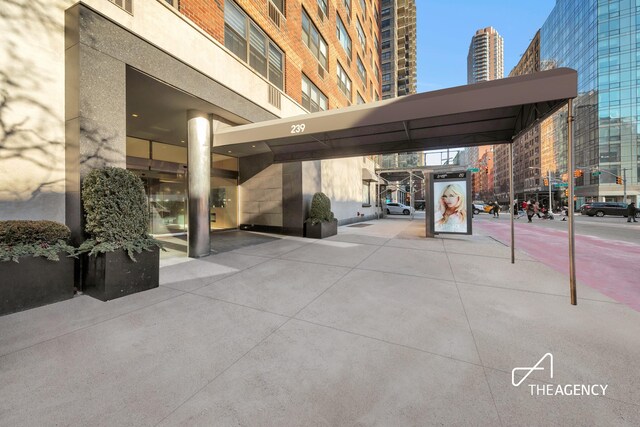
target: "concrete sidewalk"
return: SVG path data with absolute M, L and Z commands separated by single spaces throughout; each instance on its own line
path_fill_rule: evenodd
M 567 277 L 519 252 L 515 264 L 511 264 L 509 248 L 485 235 L 424 238 L 424 221 L 393 218 L 340 227 L 338 236 L 320 241 L 286 237 L 197 260 L 188 259 L 175 252 L 163 255 L 160 288 L 105 303 L 86 296 L 0 318 L 0 425 L 204 425 L 270 425 L 274 426 L 333 425 L 640 425 L 640 380 L 637 367 L 640 344 L 640 314 L 587 287 L 579 287 L 579 305 L 569 305 Z M 605 396 L 530 395 L 544 386 L 607 385 Z M 518 387 L 512 386 L 512 369 L 533 366 L 547 353 L 553 354 L 553 378 L 547 360 Z

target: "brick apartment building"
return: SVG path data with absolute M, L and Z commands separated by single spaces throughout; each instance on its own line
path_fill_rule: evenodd
M 195 113 L 207 118 L 212 141 L 200 156 L 211 156 L 210 208 L 212 229 L 245 228 L 301 235 L 312 195 L 321 190 L 333 200 L 332 209 L 341 224 L 375 217 L 377 211 L 372 173 L 375 163 L 368 157 L 282 163 L 274 163 L 271 152 L 239 153 L 215 148 L 216 129 L 370 102 L 381 99 L 379 0 L 236 0 L 60 0 L 14 0 L 15 7 L 0 15 L 0 27 L 7 36 L 1 52 L 3 78 L 10 82 L 3 107 L 8 128 L 19 123 L 21 131 L 2 135 L 2 144 L 12 152 L 0 159 L 0 219 L 48 219 L 67 223 L 77 238 L 81 224 L 80 193 L 82 178 L 93 168 L 118 165 L 132 170 L 144 180 L 151 212 L 150 227 L 152 234 L 187 233 L 190 193 L 186 179 L 194 146 L 186 130 Z
M 378 22 L 380 2 L 371 0 L 342 0 L 333 2 L 326 0 L 279 1 L 181 0 L 176 9 L 241 58 L 243 52 L 238 52 L 237 39 L 241 34 L 233 28 L 233 19 L 245 15 L 250 21 L 247 25 L 248 34 L 266 36 L 269 49 L 275 49 L 284 56 L 284 83 L 280 84 L 269 76 L 269 80 L 308 110 L 316 110 L 316 106 L 310 107 L 307 99 L 302 97 L 302 79 L 307 78 L 328 102 L 324 109 L 338 108 L 364 102 L 379 100 L 381 91 L 379 43 L 380 35 Z

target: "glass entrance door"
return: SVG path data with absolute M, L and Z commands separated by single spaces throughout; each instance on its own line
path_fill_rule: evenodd
M 220 230 L 237 228 L 238 224 L 238 208 L 237 185 L 237 179 L 233 178 L 214 177 L 211 180 L 210 209 L 210 224 L 211 230 Z
M 149 233 L 155 235 L 180 234 L 185 233 L 188 227 L 187 200 L 187 192 L 185 178 L 185 174 L 174 174 L 151 171 L 132 171 L 141 177 L 144 184 L 148 199 L 149 215 Z

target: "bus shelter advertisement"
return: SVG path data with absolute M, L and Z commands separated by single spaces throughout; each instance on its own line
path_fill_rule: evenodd
M 466 171 L 462 172 L 433 173 L 431 181 L 432 185 L 431 189 L 433 197 L 434 233 L 439 234 L 472 234 L 471 210 L 470 183 L 470 174 Z

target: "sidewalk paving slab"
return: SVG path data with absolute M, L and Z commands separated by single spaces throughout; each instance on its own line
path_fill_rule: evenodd
M 442 236 L 424 239 L 424 219 L 391 218 L 367 222 L 371 227 L 340 227 L 338 237 L 321 241 L 274 236 L 243 240 L 259 243 L 194 261 L 175 251 L 161 255 L 160 288 L 105 303 L 84 296 L 32 310 L 0 317 L 0 425 L 355 425 L 640 425 L 640 374 L 635 370 L 640 344 L 640 313 L 578 283 L 578 306 L 569 305 L 567 277 L 518 251 L 515 265 L 505 255 L 505 246 L 478 230 L 474 236 Z M 608 383 L 607 396 L 530 396 L 525 386 L 511 386 L 511 369 L 533 365 L 548 351 L 554 355 L 554 378 L 535 370 L 524 384 Z

